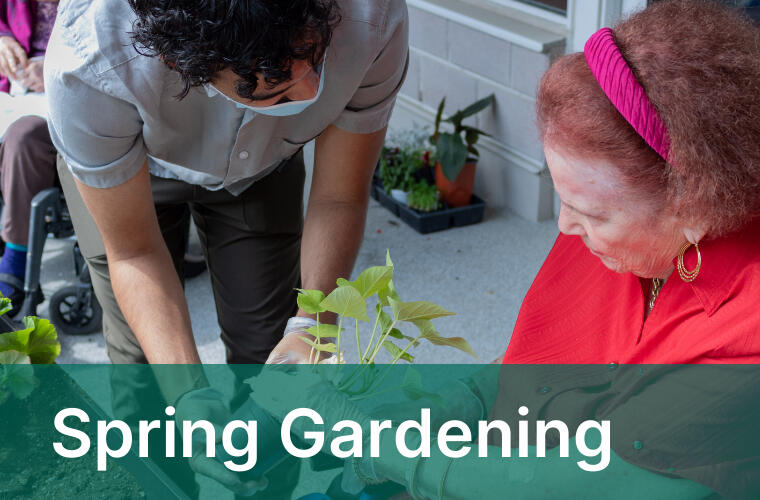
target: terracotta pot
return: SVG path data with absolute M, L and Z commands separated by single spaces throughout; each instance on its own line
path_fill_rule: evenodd
M 447 203 L 450 207 L 460 207 L 469 205 L 471 200 L 477 162 L 467 162 L 462 169 L 454 181 L 450 181 L 444 174 L 440 163 L 436 163 L 436 185 L 441 195 L 441 199 Z

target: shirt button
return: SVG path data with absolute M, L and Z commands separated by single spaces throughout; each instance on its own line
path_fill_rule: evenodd
M 239 152 L 238 156 L 240 160 L 245 160 L 249 158 L 249 152 L 244 150 L 244 151 Z
M 608 366 L 609 370 L 612 371 L 616 370 L 618 366 L 619 365 L 615 362 L 610 362 Z
M 636 440 L 635 442 L 634 440 L 633 447 L 637 450 L 641 450 L 643 447 L 643 443 L 640 441 Z
M 537 391 L 541 394 L 548 394 L 551 390 L 551 388 L 546 386 L 542 387 Z

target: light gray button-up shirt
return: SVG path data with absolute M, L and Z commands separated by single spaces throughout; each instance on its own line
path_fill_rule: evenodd
M 125 0 L 62 0 L 45 61 L 45 85 L 50 104 L 49 123 L 53 142 L 76 178 L 86 185 L 102 188 L 117 186 L 135 175 L 147 158 L 152 175 L 177 179 L 213 190 L 225 189 L 236 195 L 273 170 L 331 124 L 350 132 L 370 133 L 386 127 L 408 64 L 408 17 L 404 0 L 340 0 L 342 21 L 335 29 L 324 66 L 324 88 L 318 100 L 297 116 L 274 117 L 239 108 L 220 94 L 210 98 L 203 88 L 194 88 L 184 100 L 174 98 L 183 89 L 180 78 L 158 59 L 139 55 L 132 45 L 129 34 L 135 15 Z

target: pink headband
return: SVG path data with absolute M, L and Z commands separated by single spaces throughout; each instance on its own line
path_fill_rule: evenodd
M 602 89 L 614 106 L 643 139 L 664 159 L 668 162 L 669 144 L 669 137 L 664 123 L 617 47 L 612 30 L 608 28 L 602 28 L 591 36 L 585 45 L 584 52 L 588 65 Z

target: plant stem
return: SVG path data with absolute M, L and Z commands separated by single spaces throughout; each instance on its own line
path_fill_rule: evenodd
M 359 320 L 357 319 L 355 320 L 356 330 L 356 339 L 358 355 L 359 356 L 358 363 L 361 364 L 362 358 L 362 353 L 360 344 L 359 329 Z
M 342 364 L 341 363 L 341 346 L 342 328 L 343 316 L 341 316 L 338 323 L 337 338 L 337 346 L 336 346 L 338 361 L 338 365 Z
M 368 362 L 373 362 L 375 357 L 379 352 L 380 348 L 393 329 L 398 321 L 394 320 L 387 331 L 378 339 L 378 342 Z
M 396 364 L 401 357 L 406 353 L 409 348 L 419 341 L 420 338 L 422 338 L 422 334 L 421 334 L 413 340 L 409 342 L 409 343 L 399 354 L 395 356 L 391 364 Z
M 375 322 L 373 326 L 372 334 L 368 345 L 362 357 L 360 357 L 360 363 L 366 359 L 372 347 L 375 337 L 378 324 L 379 324 L 380 312 L 382 312 L 382 307 L 381 310 L 377 313 Z
M 321 336 L 320 337 L 319 327 L 320 323 L 319 322 L 319 314 L 317 311 L 316 315 L 317 327 L 317 336 L 316 343 L 319 344 Z M 315 350 L 314 346 L 312 346 L 309 356 L 309 364 L 314 364 L 313 357 Z
M 377 392 L 371 393 L 366 393 L 361 395 L 355 396 L 349 398 L 350 401 L 357 401 L 377 396 L 389 392 L 398 390 L 403 389 L 403 386 L 397 386 L 389 388 Z
M 362 365 L 358 365 L 350 375 L 342 382 L 337 386 L 337 390 L 342 391 L 347 388 L 353 383 L 357 376 L 363 372 L 366 368 Z
M 374 381 L 371 382 L 369 387 L 366 392 L 368 392 L 372 389 L 374 389 L 380 385 L 390 372 L 392 368 L 390 368 L 394 365 L 387 365 L 385 369 L 381 375 Z

